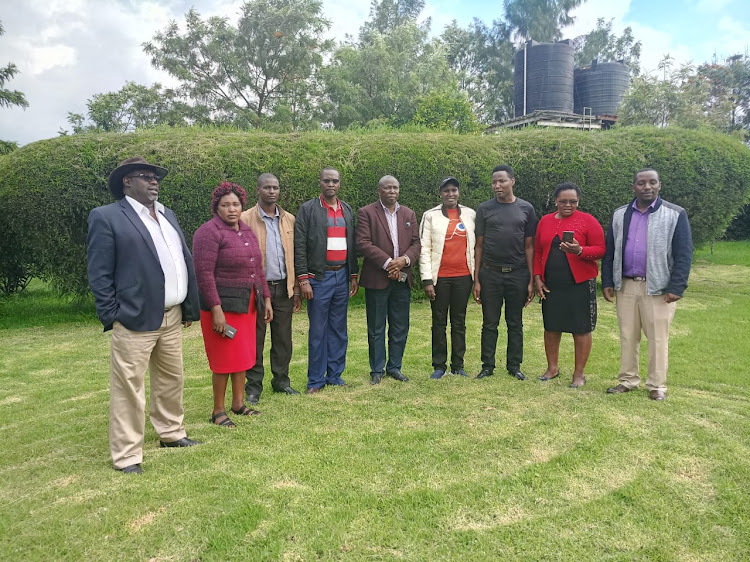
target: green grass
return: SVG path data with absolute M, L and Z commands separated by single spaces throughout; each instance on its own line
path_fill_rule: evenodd
M 750 266 L 750 239 L 743 241 L 720 241 L 715 243 L 712 254 L 710 244 L 695 250 L 695 259 L 697 263 L 705 263 L 727 265 Z
M 430 313 L 427 301 L 414 302 L 404 370 L 412 379 L 405 385 L 389 379 L 375 387 L 369 385 L 364 307 L 350 308 L 350 345 L 345 388 L 329 389 L 313 397 L 262 394 L 259 419 L 236 419 L 237 430 L 218 429 L 207 422 L 211 409 L 210 377 L 197 325 L 185 331 L 185 420 L 189 435 L 206 444 L 185 450 L 160 449 L 152 426 L 147 425 L 143 477 L 126 476 L 111 469 L 107 442 L 109 334 L 103 334 L 88 304 L 73 310 L 38 283 L 22 296 L 0 299 L 0 549 L 1 560 L 629 560 L 741 560 L 750 558 L 750 381 L 747 376 L 750 297 L 750 248 L 745 244 L 719 244 L 713 256 L 736 253 L 741 265 L 723 265 L 700 254 L 673 324 L 668 399 L 660 404 L 647 399 L 645 390 L 615 397 L 603 392 L 614 382 L 620 356 L 614 306 L 599 299 L 600 313 L 584 389 L 567 389 L 572 370 L 572 341 L 564 337 L 561 355 L 562 377 L 546 384 L 534 380 L 545 368 L 539 304 L 525 310 L 525 382 L 516 381 L 501 372 L 483 381 L 453 377 L 430 381 Z M 292 366 L 293 386 L 305 388 L 307 317 L 295 316 L 295 353 Z M 478 372 L 481 310 L 471 303 L 468 316 L 467 371 Z M 502 330 L 497 363 L 503 365 L 504 335 Z

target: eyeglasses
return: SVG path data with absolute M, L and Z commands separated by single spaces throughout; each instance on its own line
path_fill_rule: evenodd
M 141 173 L 128 176 L 126 177 L 135 178 L 140 178 L 149 183 L 155 181 L 159 184 L 162 180 L 161 177 L 154 174 L 148 174 Z
M 558 200 L 557 203 L 564 206 L 567 205 L 575 206 L 578 205 L 579 201 L 577 200 Z

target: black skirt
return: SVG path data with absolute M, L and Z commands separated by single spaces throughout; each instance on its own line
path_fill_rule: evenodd
M 545 269 L 545 284 L 550 291 L 542 302 L 542 310 L 545 331 L 573 333 L 575 334 L 592 332 L 595 328 L 597 319 L 596 280 L 592 279 L 579 283 L 575 282 L 566 254 L 559 249 L 560 239 L 556 235 L 552 242 Z

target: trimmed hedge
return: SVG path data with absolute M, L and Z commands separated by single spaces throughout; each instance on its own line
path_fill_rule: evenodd
M 356 209 L 375 200 L 378 178 L 392 173 L 402 184 L 400 201 L 420 214 L 439 202 L 436 185 L 443 176 L 454 175 L 462 182 L 461 202 L 474 207 L 491 196 L 490 171 L 497 163 L 511 163 L 517 173 L 516 194 L 532 203 L 540 216 L 553 208 L 551 193 L 557 182 L 576 181 L 583 190 L 581 209 L 594 214 L 606 228 L 614 208 L 632 199 L 632 174 L 647 165 L 660 171 L 663 197 L 688 209 L 696 246 L 720 237 L 732 217 L 750 197 L 750 151 L 737 141 L 720 134 L 673 129 L 627 128 L 589 132 L 547 129 L 505 130 L 490 136 L 463 136 L 440 133 L 333 133 L 278 134 L 189 128 L 152 130 L 126 134 L 93 134 L 62 137 L 33 143 L 0 158 L 0 252 L 37 271 L 65 293 L 80 294 L 87 292 L 85 243 L 88 213 L 92 208 L 113 201 L 105 185 L 108 174 L 121 160 L 138 154 L 171 170 L 162 186 L 160 200 L 175 211 L 188 238 L 209 216 L 210 191 L 221 181 L 230 180 L 249 188 L 252 199 L 256 177 L 266 170 L 278 175 L 282 188 L 281 205 L 294 213 L 302 202 L 320 193 L 316 179 L 323 166 L 336 166 L 343 176 L 340 196 Z

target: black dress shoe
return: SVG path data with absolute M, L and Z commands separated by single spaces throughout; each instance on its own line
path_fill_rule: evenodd
M 494 374 L 492 370 L 483 368 L 484 369 L 481 369 L 477 376 L 474 378 L 478 379 L 481 379 L 489 377 L 493 375 Z
M 373 372 L 375 373 L 371 373 L 371 377 L 370 384 L 372 385 L 376 385 L 380 383 L 384 375 L 383 373 L 379 373 Z
M 246 398 L 247 403 L 255 405 L 259 403 L 259 395 L 253 394 L 248 394 L 247 393 Z
M 297 395 L 301 394 L 290 386 L 288 386 L 281 389 L 273 389 L 273 392 L 278 393 L 283 393 L 291 395 Z
M 409 379 L 399 370 L 395 371 L 389 372 L 386 375 L 396 380 L 403 382 L 408 382 Z
M 626 393 L 636 389 L 632 388 L 629 388 L 622 384 L 618 384 L 617 386 L 608 388 L 605 393 L 611 394 Z
M 518 380 L 524 380 L 527 378 L 526 377 L 519 368 L 515 368 L 517 369 L 508 369 L 508 374 Z
M 184 437 L 176 441 L 168 442 L 160 441 L 160 447 L 188 447 L 197 445 L 202 444 L 201 442 Z
M 133 464 L 120 469 L 115 469 L 121 471 L 126 474 L 141 474 L 144 472 L 143 471 L 140 464 Z

